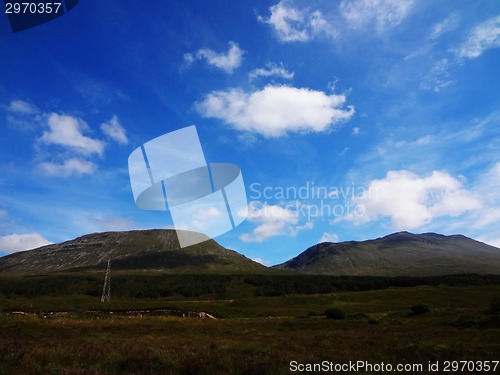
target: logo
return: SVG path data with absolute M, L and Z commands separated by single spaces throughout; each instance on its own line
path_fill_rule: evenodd
M 140 209 L 170 211 L 179 242 L 182 248 L 202 242 L 228 232 L 243 222 L 248 215 L 247 198 L 240 168 L 233 164 L 225 163 L 207 163 L 202 148 L 195 125 L 168 133 L 149 141 L 132 152 L 128 160 L 129 175 L 135 203 Z

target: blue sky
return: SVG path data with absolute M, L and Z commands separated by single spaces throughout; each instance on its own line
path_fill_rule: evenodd
M 18 33 L 12 33 L 6 16 L 0 19 L 0 169 L 0 255 L 101 231 L 172 227 L 169 213 L 139 210 L 134 204 L 126 163 L 131 152 L 144 143 L 167 132 L 196 124 L 207 162 L 231 162 L 241 168 L 249 203 L 249 216 L 239 227 L 215 239 L 221 244 L 269 265 L 285 261 L 320 241 L 365 240 L 398 231 L 460 233 L 500 247 L 500 34 L 500 2 L 492 1 L 343 0 L 339 1 L 227 1 L 141 2 L 85 0 L 59 19 Z

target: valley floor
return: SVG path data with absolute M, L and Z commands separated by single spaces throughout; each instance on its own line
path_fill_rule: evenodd
M 219 320 L 162 316 L 131 316 L 109 313 L 97 317 L 80 308 L 61 314 L 35 313 L 37 301 L 23 300 L 11 301 L 17 308 L 32 312 L 11 311 L 0 314 L 0 374 L 265 374 L 289 374 L 313 364 L 337 365 L 360 361 L 373 365 L 422 364 L 422 370 L 407 373 L 443 373 L 445 361 L 476 361 L 471 366 L 500 360 L 500 316 L 486 313 L 493 298 L 500 295 L 500 286 L 443 287 L 392 288 L 378 291 L 349 292 L 327 295 L 268 297 L 221 301 L 169 301 L 165 307 L 207 312 L 219 316 Z M 347 313 L 344 320 L 327 319 L 322 314 L 325 308 L 337 307 Z M 420 303 L 428 305 L 431 311 L 420 315 L 411 314 L 410 307 Z M 440 366 L 439 371 L 428 372 L 429 362 Z M 133 305 L 134 301 L 116 301 L 117 306 Z M 148 300 L 135 301 L 136 306 L 144 309 Z M 149 301 L 150 307 L 160 307 L 161 301 Z M 359 368 L 356 374 L 376 373 Z M 488 373 L 473 371 L 447 373 Z M 0 300 L 5 308 L 10 301 Z M 53 304 L 60 304 L 63 300 L 54 300 Z

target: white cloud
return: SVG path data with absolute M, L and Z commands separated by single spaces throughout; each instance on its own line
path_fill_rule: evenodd
M 85 230 L 89 232 L 116 231 L 125 231 L 134 229 L 136 226 L 133 220 L 126 218 L 112 215 L 104 213 L 88 212 L 83 212 L 77 220 L 77 225 Z
M 231 73 L 237 68 L 241 65 L 242 59 L 244 54 L 243 50 L 239 48 L 238 44 L 234 42 L 229 42 L 229 50 L 225 53 L 218 53 L 211 49 L 205 48 L 200 49 L 193 53 L 188 53 L 184 55 L 185 61 L 191 63 L 197 60 L 203 59 L 209 64 L 228 73 Z
M 479 57 L 483 52 L 489 49 L 500 47 L 500 16 L 496 16 L 485 21 L 477 26 L 471 31 L 463 44 L 455 52 L 459 58 L 467 58 L 471 59 Z
M 87 155 L 94 154 L 102 155 L 103 154 L 105 143 L 97 139 L 93 139 L 83 134 L 84 132 L 89 130 L 88 126 L 83 120 L 67 115 L 60 115 L 53 113 L 51 113 L 48 119 L 49 130 L 44 132 L 40 139 L 43 143 L 50 144 L 54 144 L 66 147 L 76 152 Z
M 275 5 L 270 8 L 271 14 L 267 20 L 259 16 L 260 21 L 270 24 L 275 30 L 279 39 L 286 42 L 305 41 L 310 39 L 307 29 L 307 25 L 304 24 L 304 14 L 296 8 L 288 7 L 283 1 Z
M 480 241 L 490 245 L 496 247 L 500 249 L 500 238 L 486 238 L 482 237 L 477 240 Z
M 359 135 L 360 135 L 361 131 L 362 130 L 358 127 L 354 127 L 352 130 L 352 134 L 356 136 Z
M 428 145 L 432 142 L 433 138 L 431 135 L 426 135 L 428 136 L 423 136 L 413 141 L 407 141 L 405 140 L 401 141 L 397 141 L 393 143 L 395 147 L 400 148 L 411 149 L 416 148 L 422 146 Z
M 39 113 L 39 111 L 37 107 L 25 101 L 21 100 L 12 100 L 7 108 L 8 111 L 11 112 L 18 114 L 30 115 L 34 115 L 38 113 Z
M 6 120 L 9 125 L 14 128 L 18 130 L 25 131 L 32 131 L 36 129 L 38 125 L 41 120 L 41 115 L 39 109 L 34 105 L 26 101 L 20 100 L 12 100 L 6 108 L 7 112 Z
M 338 242 L 339 240 L 339 239 L 338 235 L 334 233 L 330 233 L 324 232 L 320 240 L 319 239 L 319 243 L 326 242 Z
M 267 137 L 276 137 L 284 135 L 290 132 L 325 132 L 333 125 L 350 119 L 354 113 L 354 107 L 342 108 L 346 100 L 346 95 L 327 94 L 323 92 L 305 88 L 298 88 L 287 86 L 280 86 L 268 85 L 264 89 L 248 93 L 240 89 L 233 89 L 226 91 L 214 91 L 208 94 L 202 101 L 197 103 L 196 108 L 203 116 L 220 119 L 241 131 L 259 133 Z
M 198 209 L 194 212 L 192 216 L 191 227 L 186 229 L 192 228 L 199 231 L 203 231 L 210 227 L 211 222 L 218 219 L 227 217 L 227 212 L 222 212 L 219 208 L 211 206 L 206 206 L 208 207 L 203 207 Z
M 264 23 L 271 25 L 274 29 L 279 40 L 285 42 L 304 42 L 309 40 L 315 36 L 322 33 L 328 36 L 335 36 L 336 32 L 324 18 L 321 12 L 317 10 L 313 11 L 295 8 L 289 5 L 288 1 L 282 1 L 270 8 L 271 15 L 267 19 L 259 15 L 258 20 Z
M 308 221 L 303 224 L 304 225 L 299 225 L 292 227 L 289 228 L 290 235 L 293 237 L 294 236 L 299 232 L 303 230 L 309 230 L 313 229 L 314 225 L 315 224 L 311 221 Z
M 267 63 L 265 68 L 259 68 L 254 70 L 249 73 L 249 78 L 254 79 L 260 76 L 263 77 L 277 76 L 286 79 L 292 79 L 294 76 L 294 72 L 290 72 L 286 70 L 283 66 L 283 64 L 277 65 L 274 63 Z
M 398 229 L 408 229 L 417 228 L 429 223 L 436 218 L 444 216 L 457 216 L 466 212 L 479 209 L 483 205 L 475 193 L 464 189 L 461 182 L 445 172 L 435 171 L 427 177 L 421 177 L 408 171 L 402 170 L 400 171 L 389 171 L 384 179 L 371 181 L 365 191 L 351 202 L 357 207 L 354 214 L 344 218 L 358 224 L 375 220 L 384 217 L 390 217 L 393 226 Z
M 342 0 L 339 6 L 342 17 L 347 21 L 348 25 L 354 28 L 363 27 L 367 25 L 374 25 L 379 32 L 382 32 L 389 28 L 392 28 L 401 23 L 408 14 L 413 4 L 413 0 Z
M 471 227 L 475 229 L 481 229 L 494 224 L 498 227 L 498 223 L 500 223 L 500 207 L 492 207 L 488 206 L 474 213 L 474 219 L 472 223 Z
M 121 125 L 117 116 L 113 116 L 109 122 L 102 123 L 100 127 L 102 132 L 106 135 L 120 144 L 124 145 L 128 144 L 128 139 L 125 130 Z
M 51 176 L 62 176 L 66 177 L 72 175 L 77 175 L 92 174 L 96 169 L 96 165 L 91 162 L 74 158 L 66 160 L 61 164 L 50 162 L 41 162 L 39 166 L 43 172 Z
M 86 209 L 75 207 L 67 213 L 67 220 L 69 225 L 80 233 L 92 233 L 110 231 L 124 231 L 140 229 L 149 229 L 154 227 L 143 226 L 139 227 L 138 226 L 133 219 L 123 216 L 117 215 L 117 213 L 112 210 L 107 210 L 105 207 L 89 206 Z M 104 210 L 99 210 L 104 207 Z
M 481 176 L 476 183 L 474 189 L 478 195 L 480 195 L 484 203 L 484 207 L 473 214 L 471 220 L 472 224 L 471 227 L 475 229 L 482 229 L 486 228 L 497 231 L 500 223 L 500 162 L 497 162 Z
M 446 33 L 454 30 L 459 26 L 459 22 L 460 20 L 457 14 L 452 14 L 443 20 L 435 24 L 432 29 L 430 36 L 430 39 L 436 39 Z
M 477 183 L 476 189 L 481 195 L 487 201 L 492 204 L 500 204 L 500 162 L 497 162 L 480 177 Z
M 239 238 L 245 242 L 262 242 L 272 237 L 286 235 L 295 236 L 300 230 L 309 229 L 313 227 L 312 223 L 308 222 L 303 225 L 299 225 L 299 213 L 290 207 L 284 207 L 277 205 L 269 205 L 256 201 L 254 201 L 248 205 L 248 213 L 247 220 L 259 224 L 250 234 L 246 233 L 241 235 Z
M 272 264 L 271 262 L 260 257 L 255 257 L 257 258 L 251 258 L 251 260 L 252 260 L 266 266 L 271 266 Z
M 24 250 L 28 250 L 40 247 L 51 243 L 38 233 L 34 232 L 33 233 L 21 234 L 13 234 L 0 237 L 0 252 L 3 252 L 9 254 Z
M 452 79 L 448 69 L 450 65 L 447 58 L 443 58 L 435 63 L 432 67 L 430 71 L 423 77 L 423 81 L 421 83 L 420 88 L 426 90 L 432 90 L 435 92 L 439 92 L 439 91 L 456 82 L 456 80 Z

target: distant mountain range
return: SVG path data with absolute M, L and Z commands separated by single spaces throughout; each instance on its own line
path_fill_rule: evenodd
M 234 251 L 226 249 L 207 237 L 205 242 L 185 248 L 180 248 L 174 230 L 140 230 L 124 232 L 110 232 L 91 234 L 58 244 L 53 244 L 32 250 L 19 252 L 0 258 L 0 275 L 21 274 L 48 274 L 56 272 L 92 272 L 105 269 L 108 260 L 112 261 L 112 268 L 115 273 L 159 272 L 200 274 L 207 273 L 272 274 L 286 271 L 307 274 L 361 276 L 426 276 L 473 273 L 478 274 L 500 274 L 500 249 L 461 235 L 448 236 L 432 233 L 416 234 L 401 232 L 373 240 L 332 243 L 326 242 L 313 246 L 287 262 L 268 268 Z
M 101 270 L 106 268 L 107 261 L 111 259 L 113 271 L 155 271 L 179 273 L 270 273 L 268 268 L 234 251 L 226 249 L 207 237 L 198 233 L 194 235 L 204 236 L 207 240 L 201 243 L 185 248 L 180 249 L 175 230 L 138 230 L 125 232 L 108 232 L 91 234 L 58 244 L 47 245 L 33 250 L 19 252 L 0 258 L 0 273 L 31 274 Z
M 500 274 L 500 249 L 461 235 L 453 235 L 447 236 L 433 233 L 415 234 L 407 232 L 398 232 L 375 240 L 342 242 L 336 243 L 325 242 L 311 247 L 294 258 L 284 263 L 274 266 L 276 269 L 293 271 L 306 274 L 365 276 L 427 276 L 457 274 Z

